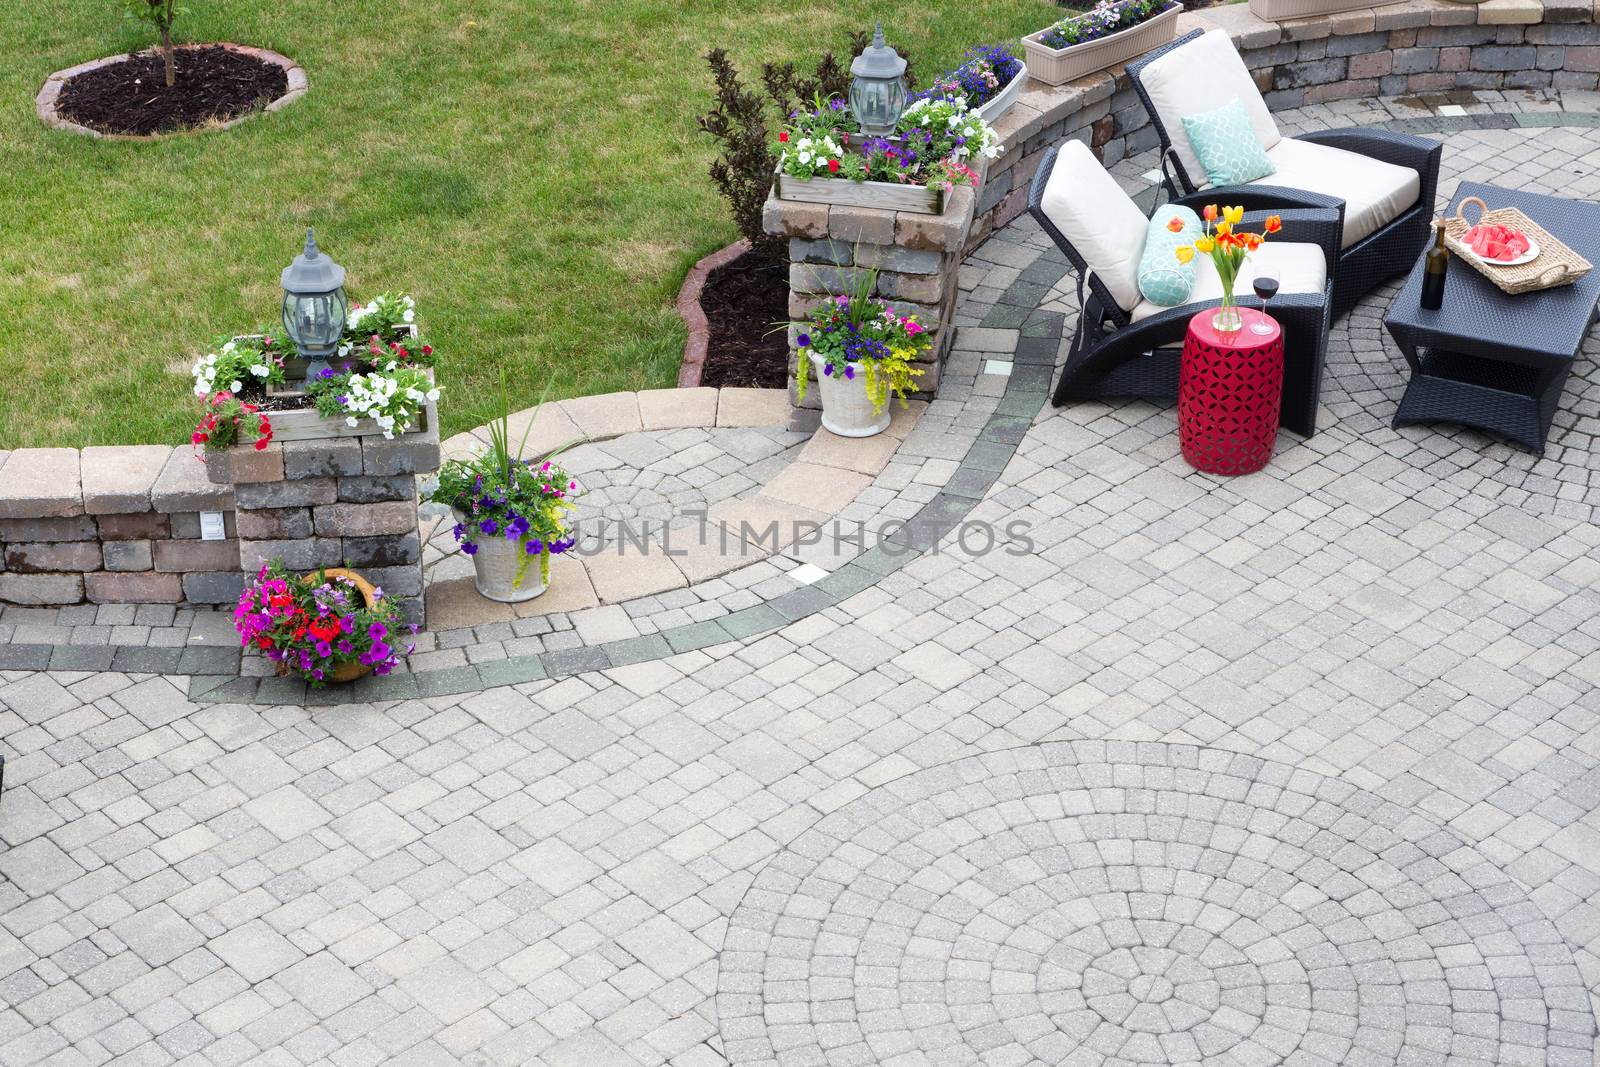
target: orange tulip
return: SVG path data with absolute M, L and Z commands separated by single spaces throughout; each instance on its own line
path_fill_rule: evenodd
M 1183 223 L 1181 219 L 1175 216 L 1169 220 L 1167 227 L 1172 233 L 1181 233 L 1183 228 Z
M 1247 246 L 1249 250 L 1253 251 L 1259 249 L 1263 243 L 1263 235 L 1251 233 L 1246 236 Z
M 1213 204 L 1205 206 L 1202 213 L 1202 217 L 1208 222 L 1212 222 L 1216 220 L 1218 216 L 1218 210 L 1217 205 Z
M 1268 234 L 1274 234 L 1279 232 L 1282 227 L 1281 217 L 1277 215 L 1272 215 L 1267 217 L 1264 224 L 1264 231 Z

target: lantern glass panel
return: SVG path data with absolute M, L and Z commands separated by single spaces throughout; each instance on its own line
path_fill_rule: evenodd
M 327 349 L 335 345 L 343 331 L 347 309 L 346 297 L 342 288 L 331 293 L 313 294 L 286 294 L 283 307 L 283 320 L 286 330 L 299 348 L 310 350 Z
M 899 78 L 884 80 L 857 77 L 852 85 L 850 95 L 852 111 L 857 119 L 868 132 L 885 133 L 894 125 L 904 108 L 906 93 L 902 82 Z

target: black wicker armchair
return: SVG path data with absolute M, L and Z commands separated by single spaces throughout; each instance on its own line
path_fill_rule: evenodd
M 1080 253 L 1048 216 L 1042 201 L 1060 151 L 1055 147 L 1047 150 L 1030 189 L 1029 211 L 1066 255 L 1077 277 L 1081 314 L 1052 399 L 1057 408 L 1071 399 L 1143 398 L 1171 400 L 1177 397 L 1181 348 L 1190 318 L 1204 309 L 1220 306 L 1220 300 L 1198 301 L 1166 309 L 1135 321 L 1117 302 Z M 1341 201 L 1304 192 L 1253 186 L 1214 190 L 1172 201 L 1197 210 L 1220 199 L 1246 208 L 1244 226 L 1259 225 L 1269 213 L 1281 216 L 1282 228 L 1273 241 L 1316 244 L 1323 250 L 1327 282 L 1321 294 L 1279 294 L 1271 302 L 1269 312 L 1285 331 L 1285 370 L 1280 424 L 1306 438 L 1314 434 L 1343 222 Z M 1262 302 L 1247 293 L 1236 300 L 1241 306 L 1260 307 Z
M 1333 303 L 1333 316 L 1343 315 L 1372 288 L 1410 269 L 1423 250 L 1434 214 L 1442 147 L 1439 143 L 1416 136 L 1381 130 L 1353 128 L 1306 133 L 1291 140 L 1338 149 L 1417 172 L 1419 189 L 1415 202 L 1373 230 L 1342 247 Z M 1151 64 L 1197 40 L 1205 31 L 1195 30 L 1127 65 L 1128 73 L 1159 137 L 1164 184 L 1172 198 L 1195 194 L 1206 175 L 1192 175 L 1173 145 L 1172 134 L 1147 89 L 1144 76 Z M 1332 194 L 1336 180 L 1314 191 L 1319 195 Z M 1229 203 L 1239 201 L 1238 185 L 1228 190 Z M 1294 186 L 1294 181 L 1278 181 L 1279 186 Z M 1208 194 L 1213 201 L 1220 194 L 1213 191 Z M 1261 181 L 1274 182 L 1272 175 Z

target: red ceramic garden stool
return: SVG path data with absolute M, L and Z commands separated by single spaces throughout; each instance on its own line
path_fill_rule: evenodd
M 1242 475 L 1261 470 L 1271 457 L 1279 424 L 1283 382 L 1284 345 L 1281 326 L 1271 317 L 1256 309 L 1240 308 L 1244 328 L 1220 333 L 1212 324 L 1213 309 L 1196 314 L 1189 323 L 1180 363 L 1178 414 L 1181 449 L 1186 461 L 1202 472 L 1224 475 Z M 1272 325 L 1271 333 L 1255 333 L 1250 327 L 1259 321 Z

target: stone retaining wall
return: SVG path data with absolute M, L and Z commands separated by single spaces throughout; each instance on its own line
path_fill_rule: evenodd
M 427 430 L 386 439 L 381 436 L 341 437 L 274 443 L 261 450 L 241 446 L 213 456 L 206 469 L 210 481 L 231 491 L 236 510 L 236 567 L 248 574 L 277 557 L 291 570 L 307 572 L 323 567 L 350 566 L 400 604 L 409 622 L 423 623 L 423 578 L 417 478 L 440 467 L 440 441 L 436 416 Z
M 188 447 L 134 446 L 75 449 L 27 449 L 0 454 L 0 601 L 30 605 L 93 603 L 164 603 L 219 604 L 237 599 L 241 582 L 232 491 L 212 484 L 203 465 Z M 201 540 L 201 512 L 223 512 L 225 540 Z
M 1407 0 L 1382 7 L 1274 23 L 1259 19 L 1240 3 L 1181 14 L 1177 34 L 1221 27 L 1231 35 L 1271 107 L 1286 108 L 1362 97 L 1440 94 L 1456 90 L 1552 89 L 1590 92 L 1600 86 L 1600 0 L 1488 0 L 1480 4 L 1432 0 Z M 885 265 L 878 293 L 915 307 L 938 332 L 940 354 L 951 340 L 951 302 L 962 255 L 1026 210 L 1028 187 L 1047 148 L 1071 137 L 1087 142 L 1108 166 L 1159 143 L 1125 70 L 1121 66 L 1054 88 L 1032 81 L 996 127 L 1006 147 L 979 189 L 952 197 L 943 217 L 767 200 L 764 224 L 768 233 L 790 238 L 792 318 L 807 314 L 821 291 L 848 279 L 849 252 L 858 240 L 872 259 L 860 265 Z M 937 393 L 939 363 L 923 379 L 923 396 Z M 937 265 L 933 257 L 895 254 L 938 250 Z

